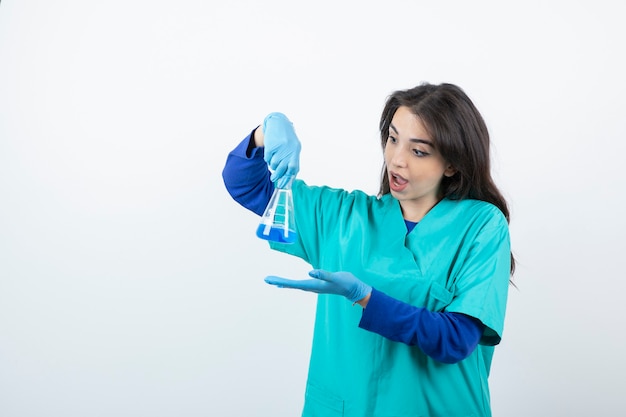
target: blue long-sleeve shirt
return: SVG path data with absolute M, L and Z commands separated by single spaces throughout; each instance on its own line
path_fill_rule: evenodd
M 478 344 L 484 330 L 484 325 L 477 319 L 460 313 L 448 312 L 432 312 L 424 308 L 413 306 L 373 289 L 367 306 L 363 311 L 359 327 L 374 332 L 391 340 L 419 347 L 426 354 L 438 361 L 445 363 L 455 363 L 462 360 L 471 354 Z M 275 187 L 270 180 L 270 173 L 263 158 L 263 148 L 255 147 L 253 137 L 254 129 L 238 146 L 229 153 L 222 174 L 226 188 L 233 199 L 246 208 L 261 216 Z M 407 222 L 409 230 L 416 224 Z

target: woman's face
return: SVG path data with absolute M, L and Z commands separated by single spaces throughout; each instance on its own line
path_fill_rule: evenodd
M 413 114 L 408 107 L 402 106 L 397 109 L 390 124 L 389 135 L 384 151 L 384 157 L 388 172 L 391 195 L 400 201 L 404 218 L 410 221 L 420 221 L 425 214 L 438 202 L 439 188 L 443 177 L 453 175 L 456 171 L 443 158 L 435 148 L 433 141 L 422 123 L 420 118 Z

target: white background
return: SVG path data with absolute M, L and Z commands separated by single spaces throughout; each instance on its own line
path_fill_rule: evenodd
M 220 176 L 227 153 L 271 111 L 282 111 L 292 119 L 303 144 L 300 177 L 310 182 L 377 193 L 381 160 L 377 127 L 384 100 L 391 92 L 424 82 L 454 82 L 467 92 L 485 117 L 492 135 L 494 176 L 512 206 L 511 241 L 518 260 L 517 289 L 511 289 L 503 342 L 496 350 L 490 381 L 494 416 L 623 416 L 626 410 L 624 233 L 625 80 L 623 11 L 617 1 L 441 1 L 273 1 L 139 0 L 3 0 L 0 6 L 0 417 L 63 416 L 298 416 L 302 406 L 314 311 L 314 295 L 270 287 L 262 281 L 268 273 L 303 279 L 309 268 L 302 261 L 271 251 L 254 234 L 258 218 L 229 199 Z

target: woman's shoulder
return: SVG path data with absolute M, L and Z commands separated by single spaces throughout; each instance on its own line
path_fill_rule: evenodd
M 461 200 L 448 200 L 455 202 L 458 206 L 460 210 L 467 211 L 474 213 L 478 213 L 491 214 L 505 217 L 498 207 L 491 203 L 485 201 L 473 199 L 463 199 Z
M 488 202 L 472 199 L 454 200 L 445 198 L 432 210 L 437 218 L 446 218 L 450 221 L 460 222 L 466 224 L 489 224 L 503 226 L 508 226 L 508 222 L 500 209 L 493 204 Z

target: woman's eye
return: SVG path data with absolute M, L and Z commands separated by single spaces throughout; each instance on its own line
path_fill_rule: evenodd
M 425 152 L 418 149 L 414 149 L 413 151 L 415 155 L 419 157 L 423 157 L 428 155 L 429 154 Z
M 395 143 L 397 142 L 397 139 L 394 137 L 390 135 L 388 137 L 388 142 Z

